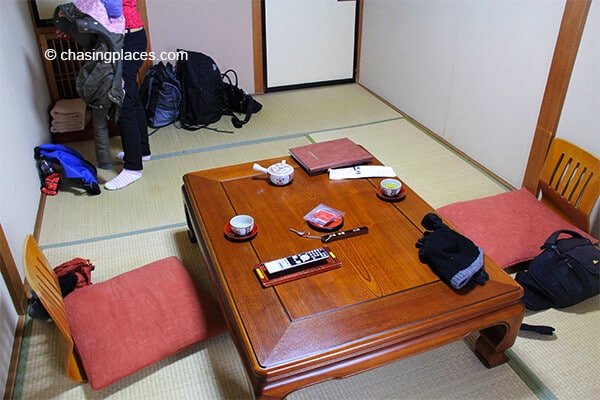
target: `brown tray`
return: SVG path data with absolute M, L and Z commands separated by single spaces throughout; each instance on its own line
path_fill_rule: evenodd
M 269 277 L 266 268 L 263 263 L 254 266 L 254 270 L 263 287 L 267 287 L 288 282 L 305 277 L 321 273 L 333 269 L 339 268 L 342 264 L 328 247 L 325 247 L 330 256 L 325 263 L 312 267 L 280 276 L 276 277 Z

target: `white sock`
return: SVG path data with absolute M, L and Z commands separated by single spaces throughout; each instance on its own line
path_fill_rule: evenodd
M 105 183 L 104 187 L 108 190 L 116 190 L 121 189 L 142 178 L 142 172 L 134 170 L 123 169 L 117 176 L 108 182 Z
M 121 162 L 124 158 L 124 152 L 119 152 L 117 155 L 117 159 L 121 160 Z M 148 156 L 142 156 L 142 161 L 150 161 L 151 159 L 151 155 L 146 155 Z

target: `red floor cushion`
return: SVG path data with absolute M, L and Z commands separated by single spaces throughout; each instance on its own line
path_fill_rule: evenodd
M 90 384 L 93 389 L 101 389 L 164 358 L 174 354 L 187 347 L 224 331 L 224 323 L 219 307 L 206 292 L 199 290 L 189 273 L 176 257 L 169 257 L 122 274 L 109 280 L 77 289 L 65 297 L 64 303 L 75 345 Z
M 485 253 L 501 267 L 506 268 L 522 262 L 530 261 L 541 252 L 540 247 L 553 232 L 560 229 L 570 229 L 578 232 L 598 244 L 596 239 L 564 220 L 541 203 L 525 188 L 488 197 L 455 203 L 437 209 L 438 214 L 451 224 L 464 235 L 471 239 L 474 243 L 483 249 Z

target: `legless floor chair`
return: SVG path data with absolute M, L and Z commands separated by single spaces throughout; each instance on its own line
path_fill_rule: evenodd
M 493 196 L 456 203 L 442 207 L 437 210 L 442 217 L 483 249 L 486 254 L 502 267 L 505 268 L 529 261 L 540 253 L 540 247 L 551 233 L 560 229 L 569 229 L 577 231 L 597 243 L 598 241 L 587 234 L 590 228 L 590 214 L 600 194 L 600 160 L 591 154 L 560 138 L 554 138 L 539 178 L 539 190 L 540 200 L 526 189 L 522 189 Z
M 106 281 L 75 289 L 63 299 L 57 277 L 32 236 L 28 235 L 25 242 L 23 259 L 26 279 L 54 321 L 66 342 L 66 375 L 74 381 L 88 381 L 93 389 L 101 389 L 187 347 L 224 331 L 224 324 L 219 307 L 206 292 L 202 291 L 185 268 L 176 257 L 165 258 L 122 274 Z

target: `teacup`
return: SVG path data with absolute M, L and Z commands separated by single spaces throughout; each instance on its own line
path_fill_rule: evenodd
M 395 197 L 399 195 L 401 191 L 402 184 L 399 180 L 393 179 L 385 179 L 380 182 L 380 189 L 382 194 L 387 197 Z
M 267 168 L 265 168 L 260 165 L 256 163 L 253 165 L 253 169 L 256 171 L 267 173 L 271 182 L 275 185 L 281 186 L 289 184 L 292 180 L 294 176 L 294 168 L 287 164 L 285 160 L 283 160 L 279 163 L 273 164 Z
M 252 231 L 254 227 L 254 219 L 249 215 L 235 215 L 230 221 L 231 230 L 235 236 L 245 236 L 249 235 Z

